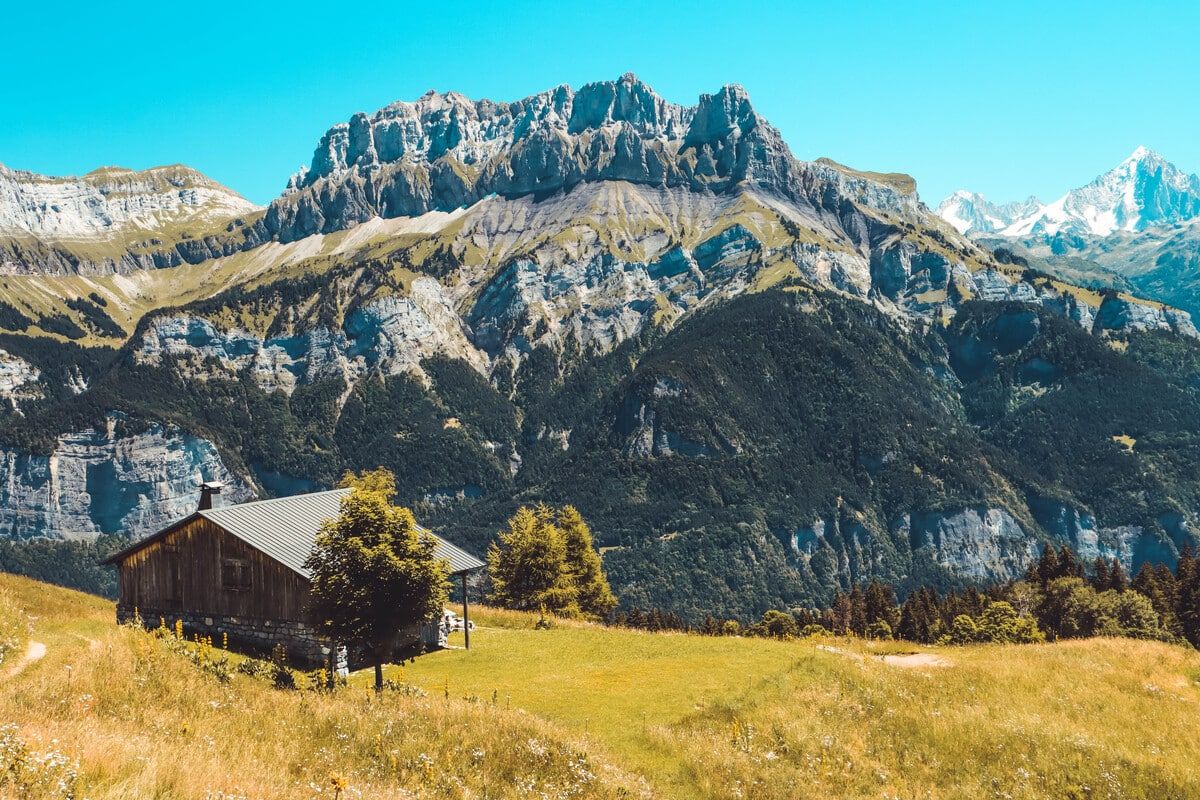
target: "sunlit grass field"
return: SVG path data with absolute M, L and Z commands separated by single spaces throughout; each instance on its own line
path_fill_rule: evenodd
M 528 710 L 586 738 L 593 748 L 643 775 L 664 795 L 683 798 L 994 797 L 1200 797 L 1200 654 L 1185 648 L 1131 640 L 1101 639 L 1043 645 L 921 648 L 897 641 L 879 644 L 833 639 L 790 642 L 637 632 L 576 625 L 537 630 L 511 613 L 477 612 L 471 651 L 455 649 L 431 654 L 393 671 L 393 676 L 453 697 L 474 696 Z M 919 651 L 942 658 L 944 667 L 885 663 L 882 656 Z
M 45 658 L 19 667 L 12 653 L 0 670 L 0 726 L 12 722 L 29 750 L 78 761 L 78 797 L 109 798 L 571 798 L 663 797 L 674 798 L 1200 798 L 1200 655 L 1185 648 L 1125 640 L 1089 640 L 1050 645 L 920 649 L 942 661 L 903 659 L 917 649 L 898 642 L 882 646 L 833 638 L 790 642 L 646 633 L 565 622 L 540 630 L 530 615 L 476 608 L 472 648 L 436 652 L 389 670 L 388 678 L 425 689 L 423 698 L 392 691 L 374 699 L 363 674 L 333 697 L 306 691 L 282 691 L 242 674 L 223 684 L 146 633 L 116 628 L 108 601 L 0 575 L 0 597 L 33 619 L 31 638 L 48 645 Z

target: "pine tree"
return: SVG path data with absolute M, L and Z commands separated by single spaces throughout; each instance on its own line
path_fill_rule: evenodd
M 922 643 L 933 643 L 942 629 L 936 592 L 928 587 L 922 587 L 908 597 L 902 607 L 897 632 L 899 638 Z
M 890 630 L 895 630 L 899 621 L 899 615 L 892 587 L 881 583 L 876 579 L 872 579 L 864 591 L 864 616 L 868 625 L 877 622 L 885 622 Z
M 1083 564 L 1079 562 L 1072 550 L 1064 544 L 1060 549 L 1058 557 L 1059 564 L 1058 573 L 1055 577 L 1077 577 L 1082 578 L 1084 574 Z
M 1116 591 L 1121 592 L 1129 589 L 1129 580 L 1119 560 L 1114 558 L 1111 563 L 1108 573 L 1108 583 L 1107 588 Z
M 1097 556 L 1093 563 L 1093 574 L 1091 578 L 1091 584 L 1095 587 L 1097 591 L 1104 591 L 1111 587 L 1109 585 L 1110 580 L 1108 563 L 1102 556 Z
M 1190 546 L 1185 546 L 1181 552 L 1176 571 L 1177 585 L 1177 595 L 1176 614 L 1183 637 L 1195 647 L 1200 648 L 1200 561 L 1195 556 Z
M 830 610 L 830 628 L 835 634 L 844 635 L 850 632 L 853 614 L 853 610 L 850 597 L 839 590 L 836 589 Z
M 859 636 L 865 636 L 867 625 L 864 596 L 861 587 L 856 585 L 852 589 L 848 597 L 850 609 L 849 629 L 853 633 Z
M 563 534 L 565 543 L 565 563 L 576 592 L 576 601 L 582 614 L 593 619 L 603 619 L 615 608 L 617 601 L 604 574 L 600 557 L 594 546 L 591 532 L 583 517 L 573 506 L 568 505 L 561 508 L 554 516 L 554 521 Z
M 1050 581 L 1060 576 L 1060 566 L 1057 551 L 1047 543 L 1044 547 L 1031 577 L 1043 587 Z
M 566 544 L 563 534 L 547 515 L 526 507 L 520 507 L 488 550 L 489 575 L 492 583 L 491 600 L 501 606 L 522 610 L 539 610 L 568 615 L 578 613 L 577 596 L 566 561 Z

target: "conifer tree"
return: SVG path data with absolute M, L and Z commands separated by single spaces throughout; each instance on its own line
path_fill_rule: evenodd
M 1107 588 L 1115 591 L 1122 592 L 1129 588 L 1129 580 L 1119 560 L 1114 558 L 1111 563 L 1108 573 L 1108 581 Z
M 850 631 L 859 636 L 865 636 L 867 625 L 864 596 L 861 587 L 855 585 L 848 596 L 850 611 L 849 627 Z
M 1044 547 L 1031 577 L 1043 587 L 1052 580 L 1060 576 L 1060 566 L 1057 552 L 1052 545 L 1047 544 Z
M 1091 582 L 1097 591 L 1104 591 L 1110 588 L 1109 566 L 1107 561 L 1102 556 L 1097 556 L 1093 563 L 1093 573 Z
M 1182 551 L 1177 566 L 1176 574 L 1177 582 L 1177 599 L 1176 614 L 1183 637 L 1195 647 L 1200 648 L 1200 559 L 1196 558 L 1190 546 L 1185 546 Z
M 591 531 L 576 507 L 565 505 L 553 516 L 556 524 L 563 534 L 565 545 L 565 562 L 568 573 L 576 591 L 576 602 L 583 615 L 595 619 L 603 619 L 615 608 L 617 601 L 604 574 L 600 557 L 594 546 Z
M 877 622 L 885 622 L 889 630 L 895 630 L 899 621 L 899 617 L 893 589 L 889 586 L 882 584 L 876 579 L 872 579 L 863 592 L 864 614 L 867 625 Z
M 1062 545 L 1059 552 L 1058 559 L 1059 563 L 1058 574 L 1054 577 L 1083 577 L 1084 571 L 1083 566 L 1076 557 L 1072 550 L 1066 545 Z
M 1046 545 L 1042 550 L 1042 554 L 1038 559 L 1037 564 L 1030 567 L 1030 583 L 1036 582 L 1043 587 L 1058 577 L 1058 553 L 1051 545 Z
M 492 586 L 491 600 L 501 606 L 521 610 L 541 610 L 567 615 L 578 613 L 577 596 L 566 561 L 567 548 L 564 535 L 553 522 L 552 515 L 541 509 L 520 507 L 488 550 L 489 574 Z

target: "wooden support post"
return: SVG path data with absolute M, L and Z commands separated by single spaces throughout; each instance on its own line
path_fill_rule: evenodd
M 469 611 L 467 573 L 463 572 L 461 576 L 461 581 L 463 608 L 463 621 L 465 649 L 470 649 L 470 628 Z

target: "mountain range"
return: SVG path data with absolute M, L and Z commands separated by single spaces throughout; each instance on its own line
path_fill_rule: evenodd
M 938 206 L 938 214 L 957 229 L 989 247 L 1011 251 L 1033 267 L 1074 282 L 1121 289 L 1196 313 L 1199 309 L 1196 278 L 1200 265 L 1200 176 L 1186 173 L 1147 147 L 1138 147 L 1126 160 L 1085 186 L 1070 191 L 1047 205 L 1032 197 L 1021 203 L 994 204 L 979 194 L 963 190 L 954 193 Z
M 198 478 L 225 480 L 233 500 L 327 487 L 346 470 L 389 466 L 421 519 L 449 539 L 480 552 L 519 502 L 574 502 L 591 522 L 623 606 L 746 617 L 770 608 L 813 604 L 872 575 L 905 586 L 956 586 L 1017 576 L 1048 541 L 1125 562 L 1170 561 L 1194 538 L 1200 434 L 1200 343 L 1187 312 L 1141 298 L 1129 279 L 1112 289 L 1037 265 L 1032 236 L 1070 237 L 1075 227 L 1034 203 L 1001 208 L 964 194 L 936 215 L 919 200 L 913 178 L 797 159 L 741 87 L 727 86 L 687 107 L 668 102 L 631 74 L 573 89 L 565 85 L 510 103 L 431 93 L 332 125 L 318 140 L 311 161 L 264 210 L 183 166 L 136 172 L 107 168 L 77 179 L 0 171 L 0 536 L 78 538 L 146 533 L 192 510 Z M 1157 180 L 1134 178 L 1139 219 L 1167 221 L 1187 211 L 1189 190 L 1143 153 L 1125 172 L 1156 171 Z M 1084 201 L 1056 204 L 1089 225 L 1118 187 L 1099 182 Z M 1164 228 L 1133 221 L 1124 205 L 1109 236 L 1147 236 Z M 994 237 L 1039 213 L 1022 238 Z

